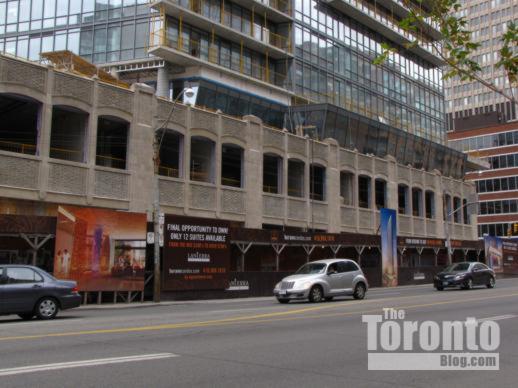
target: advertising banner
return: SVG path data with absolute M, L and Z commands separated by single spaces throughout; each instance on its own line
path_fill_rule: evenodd
M 494 236 L 485 236 L 484 239 L 485 251 L 485 255 L 487 262 L 488 266 L 492 268 L 497 274 L 503 272 L 503 250 L 502 239 L 498 237 Z
M 164 291 L 188 290 L 227 289 L 229 286 L 228 275 L 230 263 L 230 244 L 229 225 L 228 221 L 171 215 L 166 215 L 164 229 L 163 272 L 162 287 Z
M 58 206 L 54 266 L 54 274 L 57 278 L 77 280 L 80 291 L 142 291 L 144 287 L 145 256 L 146 242 L 146 214 L 124 212 L 95 208 L 87 208 L 68 206 Z
M 398 285 L 398 280 L 397 276 L 398 272 L 397 247 L 397 234 L 396 211 L 391 209 L 382 208 L 380 212 L 380 221 L 382 264 L 382 287 L 393 287 Z

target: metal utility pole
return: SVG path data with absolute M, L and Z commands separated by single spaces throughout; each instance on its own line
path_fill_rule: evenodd
M 160 302 L 161 284 L 160 251 L 160 215 L 161 217 L 160 206 L 159 177 L 160 159 L 160 149 L 166 133 L 168 124 L 172 117 L 177 103 L 183 94 L 190 99 L 194 95 L 194 91 L 190 88 L 184 88 L 178 95 L 173 102 L 171 109 L 165 121 L 160 126 L 155 129 L 155 138 L 153 159 L 154 167 L 154 193 L 153 210 L 154 232 L 154 276 L 153 299 L 154 302 Z
M 465 207 L 467 208 L 469 205 L 478 204 L 478 200 L 476 198 L 476 200 L 468 202 L 467 202 L 456 209 L 453 210 L 446 215 L 445 229 L 446 241 L 447 249 L 448 265 L 452 264 L 451 240 L 450 236 L 449 225 L 450 218 L 457 212 L 461 210 Z M 444 192 L 443 195 L 444 197 Z

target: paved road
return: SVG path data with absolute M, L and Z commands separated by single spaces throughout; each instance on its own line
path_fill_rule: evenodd
M 50 322 L 22 322 L 10 317 L 0 317 L 0 387 L 206 387 L 440 387 L 488 386 L 515 387 L 518 364 L 518 279 L 500 280 L 495 289 L 455 290 L 437 292 L 426 286 L 370 290 L 367 300 L 357 301 L 346 298 L 322 304 L 296 303 L 281 305 L 269 298 L 223 301 L 184 302 L 171 305 L 134 308 L 102 309 L 83 308 L 61 314 L 60 319 Z M 388 307 L 405 309 L 408 320 L 464 320 L 468 317 L 484 318 L 499 317 L 502 340 L 500 348 L 500 371 L 368 371 L 367 366 L 367 341 L 366 326 L 362 321 L 361 314 L 379 314 Z

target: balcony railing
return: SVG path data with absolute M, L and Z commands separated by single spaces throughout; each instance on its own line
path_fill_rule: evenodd
M 218 51 L 218 47 L 208 41 L 206 47 L 202 41 L 191 39 L 184 39 L 180 36 L 169 39 L 166 35 L 164 28 L 159 28 L 151 32 L 150 37 L 150 49 L 157 48 L 161 46 L 167 47 L 202 61 L 211 63 L 228 69 L 234 72 L 286 89 L 288 78 L 286 74 L 273 71 L 268 65 L 264 66 L 251 60 L 251 58 L 244 55 L 242 51 L 238 55 L 224 54 Z M 265 62 L 269 62 L 268 55 L 265 55 Z
M 3 140 L 0 140 L 0 150 L 5 151 L 26 154 L 31 155 L 35 155 L 36 153 L 36 145 L 22 143 Z
M 208 0 L 168 0 L 166 1 L 179 6 L 208 19 L 213 22 L 218 23 L 228 28 L 235 30 L 240 33 L 246 35 L 265 44 L 273 46 L 279 49 L 290 53 L 292 52 L 291 41 L 289 37 L 274 33 L 265 25 L 258 25 L 257 21 L 264 16 L 252 10 L 250 19 L 242 19 L 239 24 L 249 26 L 245 29 L 238 29 L 234 27 L 232 23 L 236 16 L 229 12 L 222 6 L 218 12 L 219 18 L 211 17 L 207 12 L 211 9 L 212 5 Z M 263 0 L 262 3 L 267 4 L 271 3 L 278 6 L 282 4 L 282 1 L 272 0 L 271 1 Z M 177 15 L 171 15 L 177 17 Z
M 441 57 L 433 44 L 426 41 L 423 36 L 418 36 L 405 30 L 399 26 L 399 20 L 388 14 L 380 12 L 380 9 L 364 0 L 339 0 L 346 3 L 387 27 L 394 31 L 412 43 L 415 39 L 418 43 L 418 46 L 436 57 Z

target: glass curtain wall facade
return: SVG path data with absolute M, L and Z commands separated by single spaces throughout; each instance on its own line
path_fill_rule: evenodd
M 294 0 L 295 25 L 294 30 L 295 48 L 294 81 L 296 94 L 310 100 L 331 103 L 402 129 L 426 139 L 445 144 L 444 97 L 442 90 L 441 72 L 439 68 L 404 50 L 392 55 L 385 66 L 374 66 L 371 61 L 382 51 L 381 46 L 387 39 L 320 1 L 314 0 Z
M 150 9 L 146 0 L 0 0 L 0 51 L 32 60 L 38 60 L 40 52 L 63 50 L 69 50 L 94 63 L 103 63 L 129 60 L 148 57 L 147 50 L 149 38 L 149 21 Z
M 392 55 L 384 66 L 374 66 L 371 61 L 381 52 L 381 44 L 388 41 L 385 37 L 319 0 L 293 0 L 288 8 L 291 12 L 293 23 L 272 23 L 252 17 L 249 9 L 227 1 L 222 9 L 221 0 L 205 0 L 197 11 L 205 17 L 216 20 L 244 34 L 278 34 L 290 37 L 294 58 L 265 61 L 264 55 L 187 24 L 179 31 L 177 18 L 167 17 L 167 39 L 177 43 L 179 38 L 188 53 L 246 75 L 264 80 L 275 85 L 295 93 L 294 104 L 313 102 L 330 103 L 382 123 L 434 142 L 445 144 L 444 97 L 442 92 L 441 69 L 405 49 Z M 147 57 L 149 41 L 151 13 L 157 13 L 149 7 L 149 0 L 0 0 L 0 50 L 17 56 L 37 60 L 40 52 L 68 49 L 97 64 L 133 60 Z M 282 125 L 281 119 L 265 120 L 271 125 Z M 188 8 L 190 2 L 177 0 Z M 250 109 L 244 109 L 240 115 L 251 113 Z M 278 109 L 286 109 L 280 103 Z M 217 47 L 216 52 L 208 48 Z M 242 93 L 251 92 L 243 88 Z M 258 40 L 265 38 L 257 35 Z M 222 22 L 222 10 L 225 16 Z

